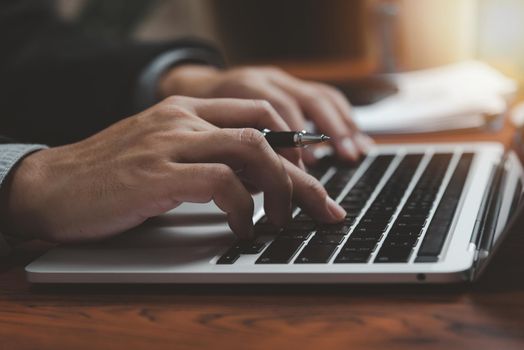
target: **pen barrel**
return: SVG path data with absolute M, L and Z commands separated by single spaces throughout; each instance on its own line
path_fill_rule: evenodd
M 268 142 L 273 148 L 286 147 L 297 147 L 296 141 L 297 139 L 297 134 L 292 132 L 270 132 L 265 134 L 265 137 Z

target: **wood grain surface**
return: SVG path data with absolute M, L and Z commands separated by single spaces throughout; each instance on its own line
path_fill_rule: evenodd
M 178 286 L 172 285 L 74 285 L 32 286 L 25 281 L 23 266 L 48 249 L 48 244 L 32 242 L 19 246 L 11 256 L 0 260 L 0 349 L 222 349 L 301 349 L 403 349 L 504 349 L 524 349 L 524 232 L 508 238 L 480 281 L 476 283 L 445 286 L 412 285 L 336 286 L 308 286 L 251 285 L 247 286 L 201 285 Z M 513 128 L 507 125 L 500 132 L 492 134 L 474 134 L 421 136 L 381 139 L 386 142 L 421 141 L 497 140 L 509 144 Z
M 520 235 L 508 239 L 482 279 L 478 283 L 447 286 L 412 285 L 340 286 L 289 286 L 267 285 L 238 286 L 208 285 L 177 286 L 171 285 L 118 285 L 114 286 L 76 285 L 31 286 L 25 280 L 22 266 L 47 248 L 45 244 L 33 243 L 17 249 L 16 254 L 2 262 L 0 289 L 0 349 L 419 349 L 524 349 L 524 269 L 522 263 L 524 236 Z

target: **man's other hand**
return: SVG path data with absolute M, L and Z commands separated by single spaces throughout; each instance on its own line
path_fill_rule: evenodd
M 160 96 L 168 96 L 174 94 L 204 98 L 226 97 L 267 100 L 283 118 L 289 128 L 293 130 L 303 130 L 306 125 L 306 119 L 312 121 L 318 130 L 332 138 L 332 143 L 338 156 L 343 160 L 355 161 L 374 143 L 369 137 L 360 132 L 351 117 L 351 106 L 345 97 L 336 89 L 328 85 L 298 79 L 275 67 L 246 67 L 223 70 L 201 65 L 181 65 L 167 72 L 160 81 L 159 92 Z M 314 162 L 314 158 L 306 149 L 304 153 L 305 160 L 310 164 Z

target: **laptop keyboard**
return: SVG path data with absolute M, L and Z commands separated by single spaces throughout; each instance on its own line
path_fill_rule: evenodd
M 474 154 L 469 153 L 462 156 L 456 168 L 440 202 L 425 235 L 417 255 L 416 262 L 436 262 L 441 251 L 451 225 L 451 219 L 458 206 L 459 201 Z
M 462 192 L 473 157 L 473 153 L 466 153 L 461 156 L 443 193 L 442 198 L 435 203 L 453 157 L 453 153 L 439 153 L 433 155 L 423 170 L 416 183 L 411 185 L 424 158 L 424 154 L 408 154 L 392 169 L 388 171 L 396 155 L 378 155 L 347 192 L 346 188 L 359 167 L 337 166 L 336 171 L 325 184 L 326 190 L 331 197 L 336 199 L 347 212 L 345 221 L 335 224 L 317 223 L 306 214 L 299 211 L 285 228 L 279 229 L 270 224 L 265 216 L 255 224 L 255 235 L 274 237 L 269 244 L 258 241 L 252 242 L 237 242 L 218 259 L 217 264 L 233 264 L 241 255 L 261 253 L 255 264 L 323 264 L 331 262 L 338 264 L 367 263 L 397 263 L 408 262 L 421 239 L 422 241 L 413 262 L 436 262 L 441 252 Z M 326 173 L 317 171 L 315 176 L 319 178 Z M 432 219 L 430 216 L 435 205 L 436 209 Z M 381 186 L 379 192 L 374 196 L 376 188 Z

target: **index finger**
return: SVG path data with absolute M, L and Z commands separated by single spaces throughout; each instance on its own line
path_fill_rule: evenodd
M 328 195 L 321 183 L 312 176 L 303 171 L 284 159 L 283 160 L 284 166 L 293 183 L 293 201 L 295 202 L 313 218 L 322 222 L 330 223 L 334 223 L 342 221 L 346 215 L 345 210 L 341 207 L 331 198 Z
M 238 176 L 243 177 L 259 189 L 264 192 L 264 206 L 269 218 L 279 226 L 283 226 L 291 217 L 291 207 L 292 184 L 279 156 L 270 148 L 262 134 L 257 130 L 246 128 L 244 129 L 220 129 L 213 131 L 206 131 L 178 134 L 179 143 L 173 147 L 173 156 L 176 162 L 197 163 L 223 163 L 232 168 Z
M 196 99 L 183 97 L 191 103 L 192 108 L 197 115 L 203 119 L 221 128 L 252 128 L 261 130 L 266 128 L 275 131 L 288 131 L 292 130 L 271 104 L 267 100 L 249 99 L 219 98 L 211 99 Z M 299 149 L 293 148 L 283 148 L 276 151 L 281 154 L 287 159 L 299 167 L 304 168 Z

